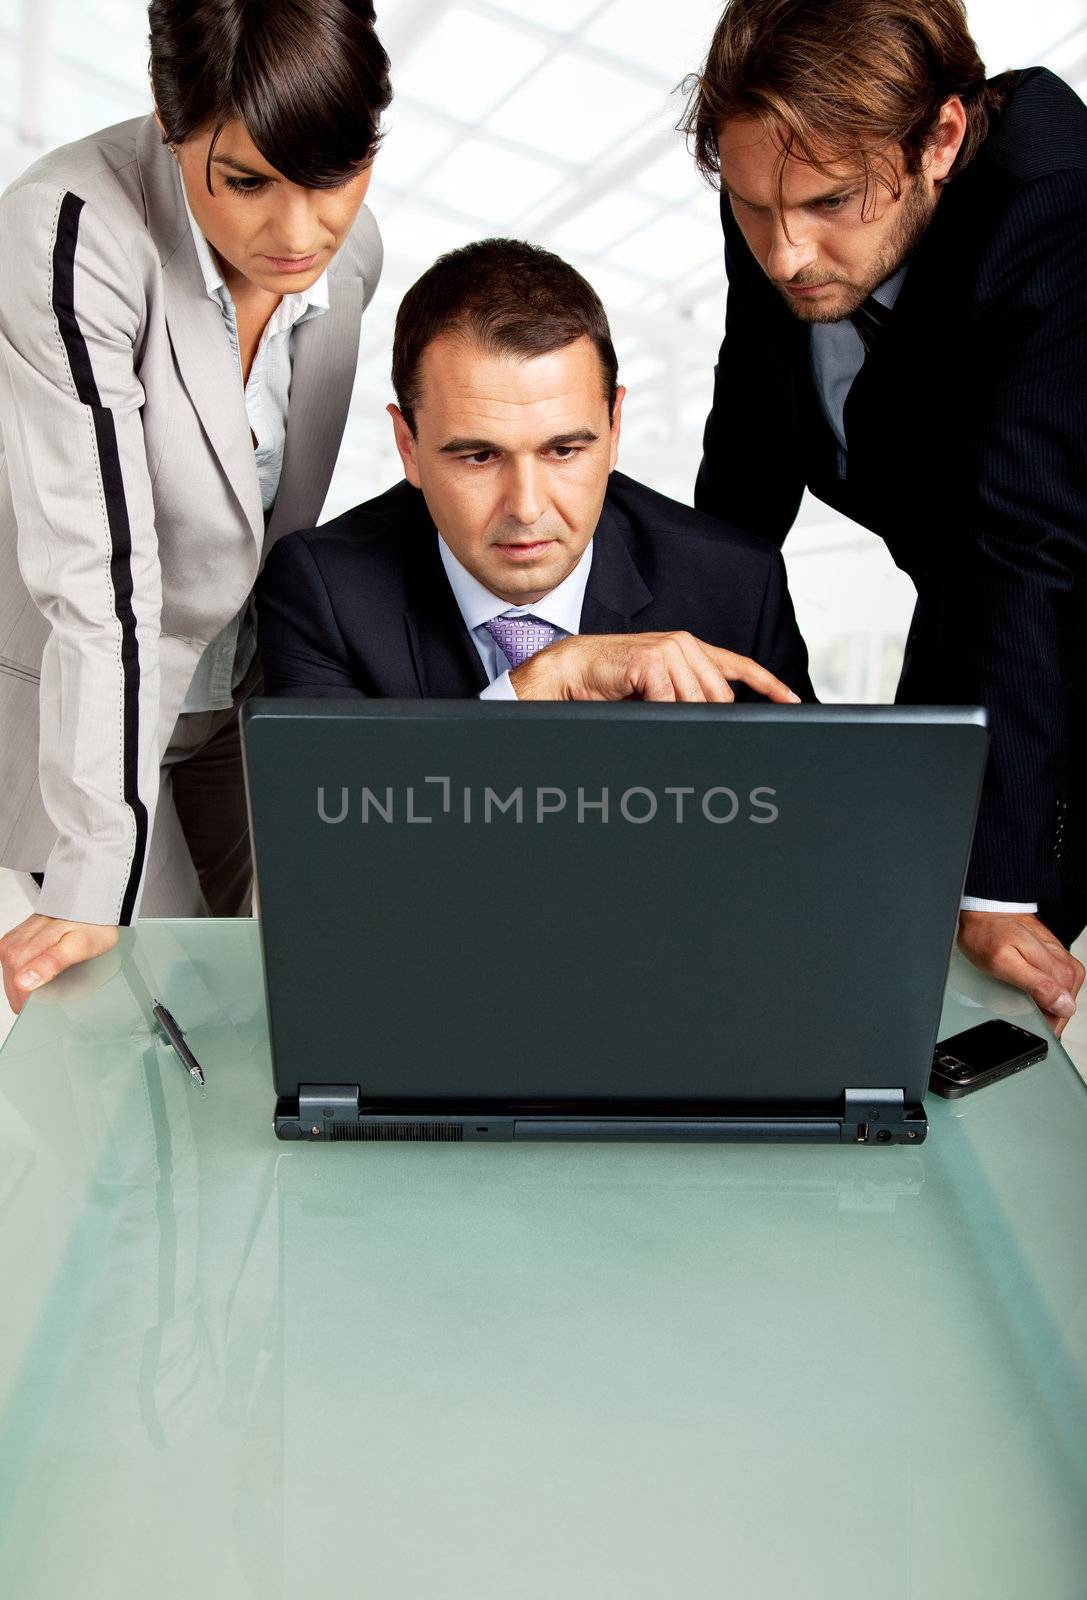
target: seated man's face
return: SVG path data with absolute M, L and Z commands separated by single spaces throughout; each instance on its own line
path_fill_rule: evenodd
M 531 604 L 552 590 L 572 571 L 596 529 L 610 472 L 617 460 L 622 389 L 610 420 L 601 358 L 587 335 L 559 350 L 532 357 L 490 353 L 456 335 L 444 335 L 427 346 L 422 356 L 414 437 L 397 407 L 389 407 L 407 479 L 421 490 L 439 532 L 463 566 L 491 592 L 513 604 Z

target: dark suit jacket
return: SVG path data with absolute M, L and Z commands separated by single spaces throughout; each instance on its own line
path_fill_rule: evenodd
M 725 202 L 722 208 L 729 293 L 726 326 L 696 494 L 698 506 L 780 544 L 795 517 L 804 487 L 882 537 L 919 592 L 897 698 L 912 703 L 979 703 L 989 707 L 993 746 L 967 889 L 972 894 L 1021 902 L 1057 893 L 1065 879 L 1087 890 L 1087 395 L 1087 109 L 1068 86 L 1043 68 L 1007 75 L 1010 97 L 974 161 L 948 184 L 911 263 L 893 314 L 849 392 L 845 413 L 848 476 L 838 477 L 838 444 L 820 409 L 810 370 L 809 333 L 758 268 Z
M 420 492 L 404 482 L 316 530 L 293 533 L 275 544 L 257 588 L 259 638 L 267 693 L 280 696 L 474 697 L 489 681 L 440 562 L 437 533 Z M 814 699 L 807 671 L 806 651 L 795 622 L 780 553 L 759 538 L 730 529 L 615 472 L 611 477 L 594 544 L 580 631 L 598 634 L 687 629 L 706 641 L 755 658 L 806 699 Z

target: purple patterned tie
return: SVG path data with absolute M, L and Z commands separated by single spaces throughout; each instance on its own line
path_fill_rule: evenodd
M 559 629 L 532 614 L 516 616 L 503 615 L 491 619 L 484 624 L 486 628 L 505 655 L 512 668 L 516 668 L 533 655 L 554 642 Z

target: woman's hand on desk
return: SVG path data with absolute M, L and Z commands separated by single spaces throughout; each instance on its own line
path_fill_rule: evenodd
M 117 926 L 73 922 L 34 913 L 0 939 L 0 961 L 2 965 L 4 990 L 11 1009 L 17 1014 L 21 1011 L 30 993 L 52 979 L 61 971 L 111 950 L 118 942 Z

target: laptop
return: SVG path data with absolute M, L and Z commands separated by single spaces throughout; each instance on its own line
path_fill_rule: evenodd
M 925 1097 L 989 738 L 981 709 L 619 703 L 253 699 L 242 710 L 242 730 L 280 1138 L 320 1141 L 697 1140 L 918 1143 L 926 1136 Z

